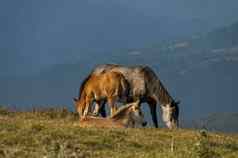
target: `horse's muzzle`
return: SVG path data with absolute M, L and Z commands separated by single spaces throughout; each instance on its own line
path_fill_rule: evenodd
M 178 121 L 172 121 L 170 122 L 166 122 L 166 126 L 170 129 L 177 129 L 178 127 Z

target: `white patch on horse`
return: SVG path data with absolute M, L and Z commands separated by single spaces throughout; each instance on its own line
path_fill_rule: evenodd
M 171 105 L 167 104 L 163 106 L 161 106 L 162 108 L 162 116 L 163 120 L 169 128 L 171 125 L 171 116 L 172 110 L 173 108 L 169 106 Z

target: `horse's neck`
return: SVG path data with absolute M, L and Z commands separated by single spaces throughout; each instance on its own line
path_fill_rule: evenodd
M 112 120 L 117 122 L 120 123 L 125 124 L 130 118 L 130 112 L 126 111 L 122 114 L 119 114 L 115 116 L 114 116 L 111 118 Z
M 156 81 L 155 87 L 156 86 L 154 94 L 155 94 L 156 100 L 156 101 L 161 102 L 159 103 L 163 105 L 171 103 L 173 100 L 173 99 L 170 95 L 166 88 L 164 86 L 158 78 Z
M 85 90 L 83 90 L 81 95 L 80 96 L 79 101 L 83 104 L 85 104 L 86 95 Z

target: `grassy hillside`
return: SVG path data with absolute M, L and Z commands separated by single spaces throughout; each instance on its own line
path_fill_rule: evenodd
M 65 109 L 58 109 L 34 110 L 31 112 L 9 112 L 1 107 L 0 112 L 0 158 L 25 157 L 36 158 L 40 157 L 49 158 L 57 157 L 58 158 L 67 157 L 74 158 L 78 157 L 82 158 L 87 157 L 96 157 L 109 158 L 113 157 L 117 158 L 122 157 L 136 157 L 140 158 L 144 157 L 153 158 L 165 157 L 174 158 L 210 158 L 214 157 L 219 158 L 235 158 L 238 153 L 238 135 L 229 135 L 213 133 L 202 131 L 196 131 L 181 129 L 173 131 L 166 129 L 155 129 L 151 128 L 139 129 L 95 129 L 93 128 L 83 129 L 79 127 L 77 115 L 69 112 Z

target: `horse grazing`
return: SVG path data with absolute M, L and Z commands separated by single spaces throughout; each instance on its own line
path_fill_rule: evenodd
M 145 126 L 146 126 L 147 122 L 145 121 L 144 120 L 144 116 L 140 109 L 139 102 L 134 102 L 132 103 L 131 103 L 121 107 L 114 115 L 109 118 L 98 117 L 90 116 L 86 116 L 80 119 L 80 127 L 88 127 L 107 128 L 139 128 Z
M 122 102 L 126 102 L 129 90 L 129 86 L 128 83 L 122 74 L 118 72 L 107 72 L 96 75 L 91 75 L 86 78 L 81 85 L 78 99 L 74 98 L 75 103 L 75 107 L 80 116 L 86 116 L 91 110 L 92 106 L 91 106 L 94 101 L 96 102 L 95 111 L 95 113 L 99 113 L 99 112 L 101 105 L 101 103 L 103 107 L 105 103 L 105 101 L 107 101 L 109 106 L 110 106 L 111 112 L 111 116 L 116 110 L 116 108 L 115 103 L 118 101 Z M 102 116 L 105 117 L 106 113 L 104 108 L 102 108 Z
M 178 127 L 179 105 L 178 107 L 179 102 L 176 102 L 170 95 L 162 83 L 159 78 L 151 68 L 147 66 L 127 66 L 112 64 L 103 64 L 105 65 L 100 65 L 95 67 L 92 71 L 90 75 L 98 75 L 102 74 L 106 72 L 118 72 L 122 74 L 128 82 L 130 87 L 130 90 L 128 98 L 132 98 L 135 102 L 135 100 L 140 100 L 141 103 L 145 103 L 144 102 L 148 103 L 152 117 L 153 122 L 156 128 L 157 127 L 158 127 L 157 115 L 156 110 L 157 104 L 160 103 L 162 111 L 162 116 L 163 120 L 168 128 L 174 128 Z

